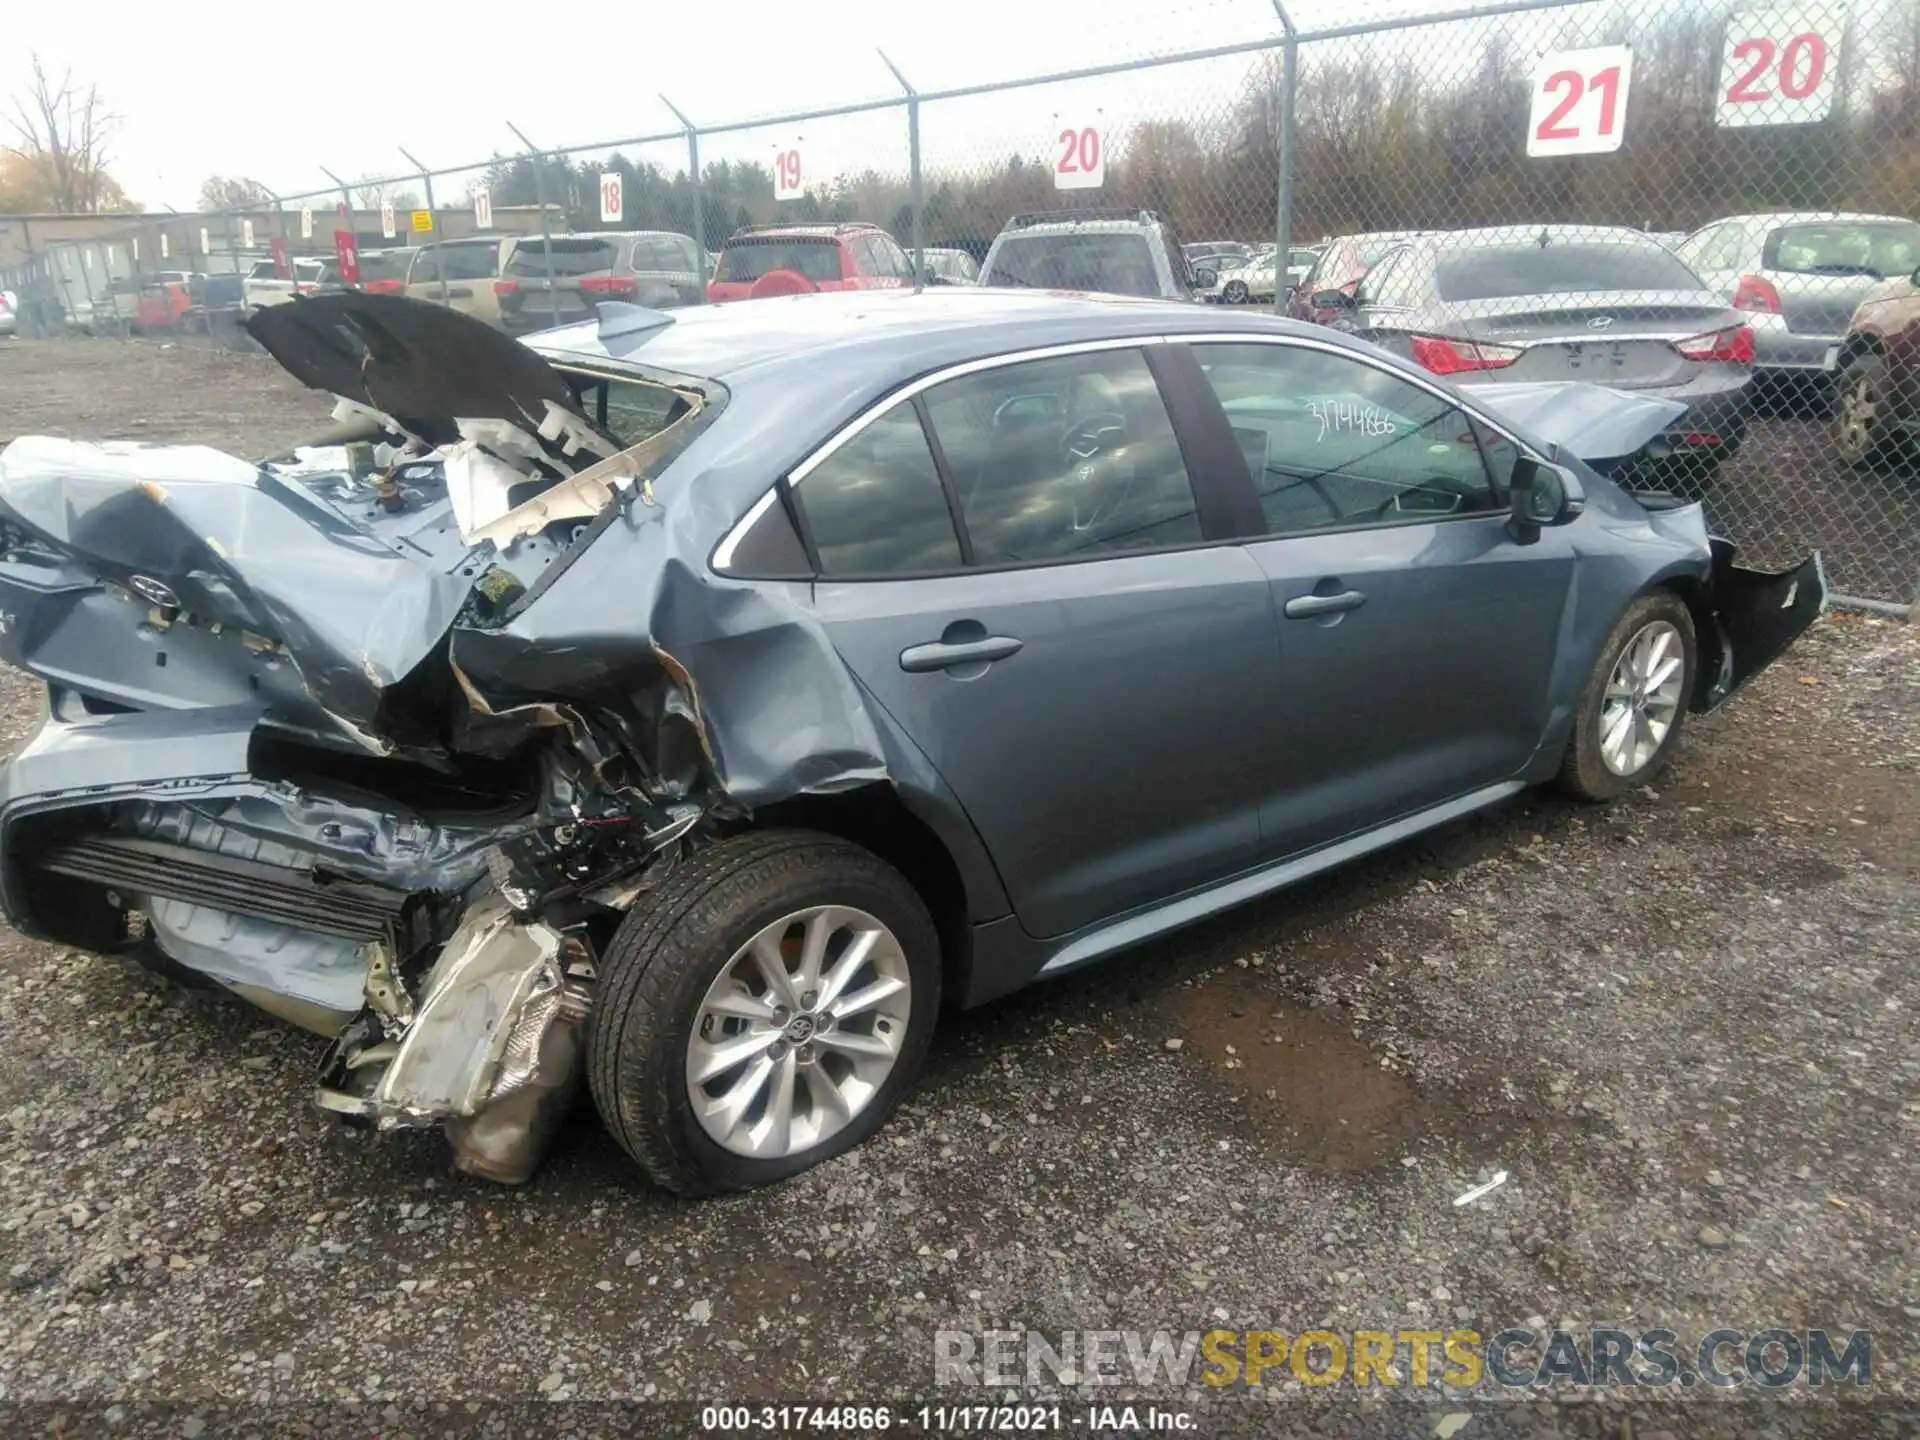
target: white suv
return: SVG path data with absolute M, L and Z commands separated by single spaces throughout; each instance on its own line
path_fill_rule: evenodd
M 1096 292 L 1188 300 L 1218 277 L 1212 270 L 1194 271 L 1169 223 L 1147 210 L 1096 208 L 1015 215 L 992 244 L 980 273 L 978 284 L 1076 292 Z

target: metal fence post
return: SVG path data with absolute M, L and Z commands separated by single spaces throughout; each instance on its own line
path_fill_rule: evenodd
M 1271 0 L 1283 29 L 1282 70 L 1277 121 L 1277 198 L 1276 202 L 1274 310 L 1276 314 L 1286 314 L 1288 294 L 1287 280 L 1291 243 L 1291 214 L 1295 156 L 1295 111 L 1299 58 L 1299 34 L 1282 0 Z
M 544 163 L 545 155 L 512 122 L 506 122 L 509 129 L 528 147 L 535 169 L 536 203 L 539 211 L 545 258 L 545 274 L 551 319 L 556 328 L 560 323 L 558 296 L 555 281 L 551 225 L 547 209 Z
M 442 238 L 438 225 L 437 213 L 434 203 L 431 171 L 402 147 L 396 147 L 406 160 L 419 168 L 424 190 L 425 203 L 431 227 L 428 233 L 434 241 Z M 434 266 L 438 277 L 439 299 L 444 306 L 449 303 L 448 286 L 444 263 L 439 263 Z
M 688 146 L 690 186 L 693 215 L 690 230 L 696 249 L 696 262 L 701 302 L 705 303 L 708 284 L 703 202 L 702 198 L 698 138 L 698 130 L 690 120 L 662 94 L 659 99 L 683 126 Z
M 915 291 L 921 291 L 926 279 L 924 257 L 924 196 L 921 151 L 919 94 L 884 51 L 876 51 L 907 95 L 911 232 Z

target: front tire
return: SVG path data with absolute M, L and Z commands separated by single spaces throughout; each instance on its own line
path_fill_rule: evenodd
M 1683 730 L 1696 671 L 1697 645 L 1691 613 L 1677 595 L 1663 591 L 1642 596 L 1629 606 L 1608 637 L 1582 695 L 1557 783 L 1569 794 L 1591 801 L 1607 801 L 1648 782 L 1667 765 Z
M 1249 296 L 1248 285 L 1242 280 L 1231 280 L 1226 283 L 1222 290 L 1222 297 L 1226 304 L 1238 305 L 1247 303 Z
M 731 837 L 686 857 L 628 914 L 600 962 L 599 994 L 588 1032 L 588 1079 L 603 1124 L 653 1181 L 682 1195 L 746 1189 L 790 1176 L 862 1143 L 879 1128 L 920 1070 L 939 1006 L 941 969 L 938 936 L 922 900 L 902 876 L 871 853 L 837 838 L 807 831 L 772 830 Z
M 1883 358 L 1875 353 L 1865 352 L 1851 356 L 1842 366 L 1835 382 L 1831 431 L 1835 450 L 1846 465 L 1859 467 L 1887 457 L 1894 447 L 1894 428 L 1891 423 Z

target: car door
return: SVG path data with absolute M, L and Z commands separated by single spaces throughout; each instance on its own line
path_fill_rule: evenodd
M 1349 311 L 1337 313 L 1329 328 L 1347 330 L 1402 353 L 1408 351 L 1413 292 L 1412 280 L 1417 259 L 1411 246 L 1402 246 L 1389 252 L 1359 281 L 1354 294 L 1354 308 Z
M 1261 843 L 1270 857 L 1296 853 L 1517 776 L 1533 757 L 1547 728 L 1549 677 L 1573 572 L 1577 525 L 1544 530 L 1532 544 L 1517 544 L 1508 529 L 1507 482 L 1520 452 L 1514 440 L 1469 415 L 1444 391 L 1407 377 L 1390 363 L 1309 341 L 1196 344 L 1191 348 L 1258 496 L 1264 537 L 1247 546 L 1271 584 L 1279 634 L 1276 676 L 1284 701 L 1263 715 Z
M 796 511 L 820 571 L 814 595 L 820 620 L 854 675 L 947 781 L 995 860 L 1020 922 L 1032 934 L 1054 938 L 1247 867 L 1257 854 L 1260 742 L 1278 700 L 1269 582 L 1204 488 L 1197 496 L 1144 350 L 1132 343 L 1037 356 L 942 379 L 893 408 L 790 482 Z

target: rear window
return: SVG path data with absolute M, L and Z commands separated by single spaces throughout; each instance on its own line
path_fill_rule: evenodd
M 650 438 L 686 414 L 689 405 L 677 392 L 665 386 L 560 368 L 559 372 L 575 392 L 584 413 L 628 448 Z
M 838 280 L 842 278 L 839 241 L 832 237 L 766 237 L 730 241 L 722 252 L 714 278 L 719 281 L 752 282 L 774 271 L 786 270 L 796 272 L 815 282 Z
M 616 243 L 609 239 L 557 238 L 550 241 L 535 239 L 520 242 L 506 268 L 508 275 L 540 277 L 548 273 L 547 255 L 550 249 L 552 257 L 551 272 L 556 276 L 576 276 L 614 269 L 617 254 Z
M 1609 290 L 1699 290 L 1702 284 L 1687 266 L 1657 244 L 1622 240 L 1563 243 L 1498 245 L 1442 254 L 1436 265 L 1437 290 L 1442 300 L 1459 302 L 1533 295 Z
M 1154 296 L 1160 293 L 1151 250 L 1144 236 L 1136 233 L 1078 233 L 1004 237 L 996 246 L 982 284 Z
M 1358 263 L 1369 268 L 1408 239 L 1408 235 L 1395 233 L 1361 238 L 1357 243 Z
M 370 253 L 363 252 L 359 257 L 359 270 L 362 281 L 395 280 L 404 278 L 412 255 L 408 250 Z
M 1867 223 L 1834 222 L 1785 226 L 1768 233 L 1763 252 L 1763 267 L 1789 273 L 1868 276 L 1880 279 L 1909 274 L 1920 267 L 1920 225 L 1898 222 Z

